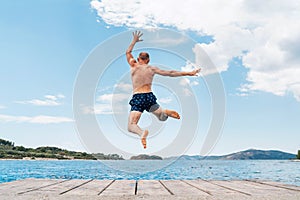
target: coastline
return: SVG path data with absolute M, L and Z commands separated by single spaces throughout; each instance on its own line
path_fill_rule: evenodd
M 293 159 L 290 161 L 296 162 L 300 162 L 300 159 Z
M 34 159 L 0 159 L 0 161 L 167 161 L 165 160 L 132 160 L 128 159 L 120 160 L 112 160 L 102 159 L 104 160 L 96 159 L 98 160 L 90 159 L 63 159 L 45 158 L 38 158 Z M 285 159 L 287 160 L 277 159 L 266 159 L 268 160 L 261 159 L 249 160 L 251 159 L 247 160 L 225 160 L 228 161 L 282 161 L 299 162 L 300 164 L 300 160 L 291 160 Z M 186 161 L 190 161 L 192 162 L 196 160 L 184 160 Z M 209 160 L 212 161 L 221 161 L 219 160 Z M 183 160 L 179 160 L 177 161 L 181 161 Z

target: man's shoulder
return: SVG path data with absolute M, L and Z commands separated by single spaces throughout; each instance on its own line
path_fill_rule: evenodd
M 136 62 L 132 63 L 130 63 L 130 67 L 132 68 L 136 68 L 139 64 Z
M 130 58 L 128 62 L 128 64 L 132 67 L 133 67 L 137 64 L 138 64 L 136 60 L 134 58 Z

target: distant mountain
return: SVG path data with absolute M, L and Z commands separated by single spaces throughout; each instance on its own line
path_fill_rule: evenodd
M 154 155 L 150 155 L 142 154 L 137 156 L 133 156 L 129 159 L 132 160 L 162 160 L 163 158 L 159 156 Z
M 276 150 L 260 150 L 250 149 L 248 150 L 239 152 L 226 155 L 218 157 L 220 158 L 218 159 L 227 160 L 241 160 L 260 159 L 275 159 L 277 160 L 294 159 L 296 158 L 296 154 L 293 154 L 280 151 Z
M 279 160 L 296 159 L 296 154 L 293 154 L 275 150 L 260 150 L 250 149 L 248 150 L 242 151 L 230 154 L 219 156 L 206 156 L 206 157 L 195 155 L 196 156 L 191 156 L 185 155 L 178 157 L 169 157 L 164 159 L 169 159 L 190 160 L 200 160 L 204 159 L 209 160 L 261 160 L 272 159 Z

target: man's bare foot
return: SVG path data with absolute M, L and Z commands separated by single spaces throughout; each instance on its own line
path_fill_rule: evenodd
M 141 136 L 141 141 L 144 148 L 145 150 L 147 146 L 146 139 L 148 135 L 149 131 L 147 130 L 145 130 Z
M 178 119 L 180 119 L 180 115 L 175 111 L 171 110 L 166 110 L 168 109 L 164 110 L 165 114 L 170 117 Z

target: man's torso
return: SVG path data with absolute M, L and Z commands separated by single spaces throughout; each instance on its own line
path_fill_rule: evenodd
M 133 93 L 147 93 L 152 91 L 152 89 L 151 88 L 154 75 L 154 73 L 151 67 L 152 66 L 150 66 L 146 64 L 142 65 L 138 64 L 133 67 L 131 67 L 131 76 L 133 88 Z

